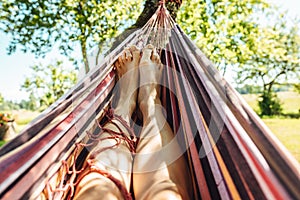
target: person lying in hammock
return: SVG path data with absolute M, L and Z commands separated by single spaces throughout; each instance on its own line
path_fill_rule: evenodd
M 114 118 L 104 126 L 104 131 L 100 137 L 106 138 L 97 145 L 91 152 L 94 157 L 93 167 L 98 170 L 91 170 L 83 176 L 77 186 L 75 192 L 74 199 L 141 199 L 191 199 L 191 185 L 186 162 L 182 154 L 178 143 L 173 133 L 164 116 L 159 97 L 160 81 L 163 67 L 156 49 L 151 45 L 147 45 L 141 52 L 137 47 L 132 46 L 124 50 L 115 65 L 118 77 L 119 93 L 119 98 L 114 109 L 114 115 L 120 118 Z M 130 135 L 129 126 L 131 117 L 137 105 L 142 114 L 143 124 L 139 139 L 133 153 L 133 145 L 130 145 Z M 123 140 L 118 144 L 113 135 L 121 132 L 126 135 L 127 140 Z M 116 148 L 109 148 L 114 145 Z

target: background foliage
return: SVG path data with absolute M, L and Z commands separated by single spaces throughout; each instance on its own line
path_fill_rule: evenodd
M 35 65 L 31 67 L 33 72 L 31 77 L 27 77 L 22 87 L 30 93 L 31 102 L 35 105 L 42 110 L 48 107 L 53 103 L 72 87 L 76 83 L 77 79 L 77 72 L 73 70 L 67 70 L 61 61 L 57 61 L 55 64 L 51 64 L 45 67 L 42 65 Z
M 224 74 L 236 74 L 235 80 L 239 87 L 256 86 L 260 86 L 262 95 L 259 102 L 260 112 L 261 115 L 276 115 L 281 113 L 281 105 L 274 93 L 274 86 L 284 84 L 296 84 L 300 82 L 300 44 L 299 29 L 300 25 L 299 20 L 289 21 L 284 13 L 280 13 L 278 9 L 263 0 L 252 1 L 246 0 L 229 0 L 225 1 L 215 0 L 210 1 L 188 0 L 184 2 L 178 17 L 178 21 L 185 31 Z
M 184 0 L 177 14 L 177 21 L 182 28 L 195 42 L 220 70 L 224 74 L 236 74 L 235 81 L 239 87 L 257 86 L 261 87 L 261 100 L 259 105 L 261 109 L 261 114 L 265 114 L 264 109 L 273 109 L 272 102 L 277 102 L 274 93 L 274 87 L 283 84 L 294 84 L 295 88 L 299 87 L 300 73 L 300 57 L 299 20 L 288 21 L 285 14 L 264 0 Z M 89 71 L 90 67 L 87 56 L 93 47 L 98 46 L 98 55 L 103 52 L 106 43 L 112 44 L 114 38 L 129 27 L 136 27 L 143 24 L 153 11 L 159 0 L 138 0 L 134 1 L 126 0 L 122 1 L 118 0 L 47 0 L 43 1 L 37 0 L 2 0 L 0 4 L 0 29 L 13 37 L 8 48 L 9 53 L 15 52 L 16 48 L 32 52 L 39 56 L 43 56 L 56 45 L 62 54 L 66 55 L 71 60 L 78 61 L 85 66 L 85 72 Z M 53 100 L 54 94 L 35 97 L 32 92 L 31 99 L 40 98 L 40 105 L 49 105 Z M 175 17 L 179 5 L 173 2 L 167 4 Z M 38 88 L 39 83 L 37 78 L 34 85 L 25 82 L 24 87 L 33 91 L 34 87 Z M 73 52 L 80 48 L 81 58 L 74 58 Z M 279 110 L 266 113 L 280 113 L 280 102 L 277 101 Z M 40 66 L 33 74 L 49 66 Z M 45 97 L 50 98 L 45 101 Z
M 1 22 L 0 29 L 7 33 L 12 35 L 12 40 L 8 48 L 9 53 L 15 52 L 17 47 L 21 48 L 25 52 L 30 51 L 38 56 L 43 56 L 52 49 L 55 44 L 58 46 L 61 53 L 72 59 L 72 53 L 78 45 L 82 54 L 82 58 L 86 72 L 90 70 L 87 58 L 87 52 L 93 47 L 110 40 L 132 23 L 137 17 L 141 8 L 141 0 L 132 1 L 130 0 L 83 0 L 47 0 L 43 1 L 37 0 L 2 0 L 0 3 L 0 20 Z

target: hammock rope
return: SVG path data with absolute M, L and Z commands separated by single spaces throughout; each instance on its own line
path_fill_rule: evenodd
M 142 48 L 148 44 L 155 46 L 159 52 L 164 68 L 161 90 L 161 101 L 166 111 L 167 120 L 176 135 L 180 140 L 180 146 L 186 151 L 185 155 L 192 177 L 192 185 L 194 192 L 193 199 L 300 199 L 300 171 L 299 163 L 293 158 L 237 92 L 228 84 L 209 60 L 181 29 L 171 17 L 165 6 L 165 1 L 161 1 L 159 8 L 142 29 L 137 30 L 130 35 L 110 53 L 72 89 L 46 110 L 15 138 L 0 149 L 0 199 L 35 199 L 42 196 L 47 199 L 54 199 L 71 198 L 84 169 L 94 170 L 110 178 L 123 192 L 125 198 L 130 197 L 112 176 L 93 167 L 92 159 L 87 158 L 89 149 L 102 141 L 97 139 L 103 130 L 107 131 L 100 122 L 107 116 L 121 121 L 123 120 L 108 112 L 115 93 L 116 77 L 113 65 L 125 47 L 133 45 Z M 115 132 L 112 137 L 118 143 L 124 140 L 134 154 L 137 139 L 129 126 L 121 123 L 131 133 L 130 137 L 125 137 L 118 125 L 119 133 Z M 86 159 L 90 165 L 83 164 Z

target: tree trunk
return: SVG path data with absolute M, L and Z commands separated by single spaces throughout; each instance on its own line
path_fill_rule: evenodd
M 146 0 L 145 4 L 144 9 L 141 14 L 138 18 L 136 22 L 132 27 L 136 28 L 140 28 L 144 26 L 146 22 L 150 19 L 157 9 L 161 1 L 162 0 Z M 181 5 L 181 0 L 165 0 L 166 2 L 166 6 L 171 15 L 174 20 L 176 19 L 177 12 Z
M 146 0 L 144 6 L 144 8 L 142 12 L 138 18 L 135 24 L 128 28 L 122 33 L 117 37 L 113 45 L 112 49 L 113 49 L 122 41 L 137 29 L 142 28 L 153 15 L 156 11 L 162 0 Z M 176 16 L 179 9 L 182 3 L 182 0 L 165 0 L 165 4 L 173 19 L 176 20 Z
M 80 46 L 81 44 L 81 48 L 83 59 L 84 64 L 85 68 L 85 73 L 87 74 L 89 72 L 90 68 L 88 61 L 87 52 L 86 43 L 85 39 L 84 41 L 81 41 Z

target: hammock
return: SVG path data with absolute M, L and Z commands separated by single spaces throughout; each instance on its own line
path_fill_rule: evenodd
M 173 21 L 165 7 L 161 5 L 156 12 L 143 28 L 134 32 L 104 58 L 97 67 L 89 73 L 72 89 L 52 105 L 33 121 L 14 139 L 0 149 L 0 199 L 36 199 L 42 196 L 48 199 L 60 199 L 65 198 L 72 193 L 74 177 L 87 153 L 87 147 L 78 144 L 88 143 L 90 136 L 99 132 L 98 124 L 103 118 L 105 109 L 109 107 L 115 88 L 115 71 L 112 65 L 126 46 L 135 45 L 141 48 L 150 43 L 159 48 L 164 67 L 163 82 L 161 100 L 167 114 L 167 120 L 174 131 L 181 140 L 181 147 L 186 150 L 185 157 L 192 175 L 193 199 L 300 199 L 300 178 L 299 165 L 241 97 L 220 75 L 214 66 L 183 32 L 177 24 Z

